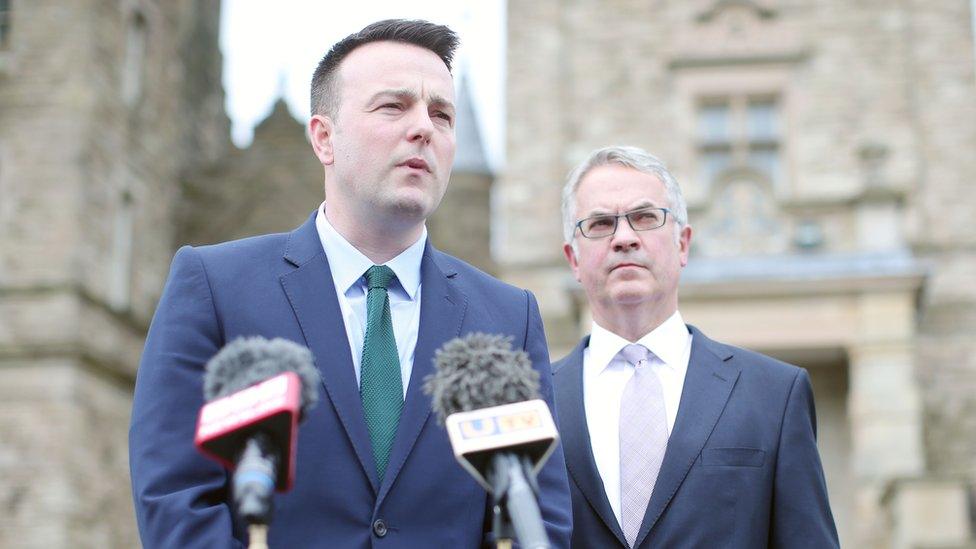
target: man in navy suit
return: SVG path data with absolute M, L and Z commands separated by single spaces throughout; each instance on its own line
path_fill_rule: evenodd
M 570 478 L 574 527 L 571 544 L 577 548 L 726 547 L 755 549 L 765 547 L 838 547 L 815 437 L 816 426 L 811 385 L 806 371 L 753 352 L 717 343 L 684 322 L 676 306 L 680 269 L 687 264 L 692 231 L 678 183 L 658 159 L 634 147 L 612 147 L 594 151 L 571 175 L 563 191 L 564 251 L 575 277 L 583 285 L 592 313 L 592 332 L 566 358 L 552 365 L 560 429 Z
M 291 232 L 178 251 L 149 333 L 137 378 L 130 433 L 130 464 L 137 519 L 145 548 L 240 547 L 247 536 L 229 507 L 228 471 L 198 454 L 193 445 L 196 416 L 202 405 L 202 366 L 225 344 L 241 336 L 283 337 L 310 347 L 322 378 L 322 400 L 300 427 L 294 490 L 276 497 L 276 513 L 268 535 L 271 548 L 327 547 L 480 547 L 491 524 L 488 495 L 455 461 L 446 432 L 431 416 L 431 401 L 421 390 L 437 349 L 447 340 L 475 331 L 507 335 L 530 356 L 543 378 L 541 393 L 551 406 L 553 398 L 545 338 L 536 301 L 530 293 L 507 285 L 436 249 L 427 241 L 425 222 L 445 193 L 455 151 L 455 92 L 449 65 L 458 39 L 449 28 L 420 21 L 391 20 L 375 23 L 337 43 L 321 61 L 312 81 L 312 116 L 307 129 L 315 153 L 323 165 L 326 200 L 303 225 Z M 568 547 L 571 515 L 568 483 L 561 448 L 540 473 L 540 506 L 553 547 Z

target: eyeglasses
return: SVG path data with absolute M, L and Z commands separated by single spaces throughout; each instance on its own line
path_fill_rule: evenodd
M 667 215 L 671 210 L 664 208 L 652 208 L 643 208 L 616 215 L 608 214 L 602 214 L 585 218 L 577 222 L 576 226 L 584 237 L 591 239 L 605 238 L 616 233 L 619 218 L 625 217 L 633 231 L 645 231 L 660 228 L 666 223 Z

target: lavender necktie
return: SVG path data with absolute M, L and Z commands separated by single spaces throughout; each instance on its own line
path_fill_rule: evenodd
M 662 383 L 650 364 L 653 356 L 647 348 L 641 345 L 631 344 L 622 349 L 618 356 L 635 366 L 635 373 L 624 389 L 621 401 L 619 430 L 620 450 L 621 524 L 625 537 L 632 548 L 635 544 L 664 456 L 668 438 Z

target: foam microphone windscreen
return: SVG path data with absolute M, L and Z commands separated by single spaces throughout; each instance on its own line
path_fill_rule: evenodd
M 295 372 L 301 380 L 301 409 L 303 414 L 317 404 L 318 396 L 319 374 L 314 365 L 313 356 L 308 348 L 287 340 L 279 338 L 268 340 L 262 337 L 256 336 L 234 340 L 228 344 L 207 363 L 204 381 L 204 396 L 208 402 L 234 393 L 285 372 Z
M 456 338 L 446 343 L 435 354 L 435 373 L 425 378 L 424 391 L 432 397 L 432 407 L 442 425 L 451 414 L 530 400 L 539 398 L 539 373 L 533 368 L 528 354 L 521 350 L 513 350 L 510 337 L 495 334 L 473 333 L 461 338 Z

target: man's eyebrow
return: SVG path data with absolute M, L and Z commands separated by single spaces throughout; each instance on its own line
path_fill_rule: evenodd
M 627 211 L 632 211 L 649 208 L 659 207 L 655 201 L 648 199 L 644 199 L 631 206 Z
M 616 214 L 612 209 L 603 207 L 595 207 L 590 210 L 585 217 L 617 215 L 634 211 L 650 208 L 660 207 L 655 202 L 649 199 L 644 199 L 629 207 L 625 210 Z
M 412 90 L 405 88 L 400 88 L 398 89 L 385 89 L 379 91 L 369 98 L 368 103 L 372 103 L 383 97 L 390 97 L 402 100 L 417 100 L 417 94 Z
M 452 112 L 455 110 L 455 106 L 451 101 L 446 98 L 436 94 L 432 94 L 430 100 L 430 105 L 434 107 L 441 108 L 448 110 Z
M 418 100 L 419 96 L 414 90 L 407 88 L 398 88 L 394 89 L 382 89 L 369 98 L 368 104 L 371 104 L 383 98 L 391 98 L 414 101 Z M 454 104 L 446 98 L 437 94 L 432 94 L 429 101 L 431 106 L 452 111 L 456 110 Z

